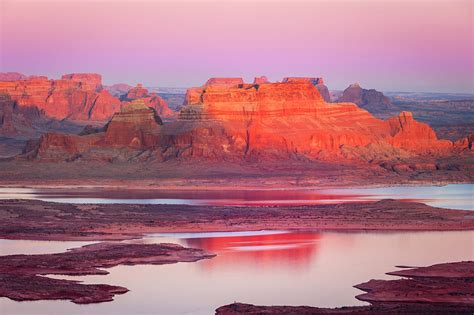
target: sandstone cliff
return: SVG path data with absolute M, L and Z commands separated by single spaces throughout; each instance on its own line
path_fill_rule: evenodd
M 40 110 L 47 116 L 54 119 L 89 120 L 103 120 L 111 117 L 114 112 L 120 109 L 120 100 L 114 97 L 108 92 L 102 89 L 101 80 L 101 76 L 96 74 L 71 74 L 63 76 L 61 80 L 50 80 L 45 77 L 30 77 L 24 80 L 5 82 L 0 82 L 0 92 L 9 95 L 19 106 L 26 107 L 36 107 Z
M 99 74 L 85 73 L 64 74 L 60 80 L 50 80 L 46 77 L 33 76 L 12 81 L 0 81 L 0 93 L 8 95 L 20 107 L 36 107 L 46 116 L 52 119 L 62 120 L 83 121 L 89 120 L 96 121 L 105 121 L 111 118 L 113 114 L 128 102 L 142 97 L 147 106 L 155 108 L 162 117 L 168 119 L 174 119 L 177 114 L 171 110 L 163 99 L 154 93 L 150 93 L 140 85 L 134 88 L 129 89 L 123 98 L 125 103 L 105 89 L 102 84 L 102 78 Z M 118 88 L 127 88 L 121 86 Z
M 287 83 L 292 83 L 305 82 L 305 81 L 309 82 L 315 86 L 318 90 L 323 98 L 326 102 L 331 102 L 331 95 L 328 88 L 327 87 L 324 83 L 324 81 L 322 77 L 314 78 L 316 77 L 285 77 L 282 82 Z
M 11 81 L 24 80 L 28 77 L 26 75 L 16 72 L 0 72 L 0 81 Z
M 198 158 L 231 160 L 292 159 L 352 160 L 361 162 L 382 163 L 388 160 L 393 165 L 409 158 L 447 156 L 466 149 L 460 144 L 456 147 L 448 140 L 438 140 L 433 130 L 427 125 L 415 121 L 410 113 L 405 112 L 386 121 L 378 119 L 365 110 L 352 103 L 326 103 L 317 88 L 307 80 L 286 80 L 282 83 L 244 84 L 241 79 L 225 79 L 213 78 L 201 87 L 188 89 L 186 97 L 186 105 L 181 111 L 177 121 L 164 124 L 157 117 L 157 111 L 147 103 L 147 95 L 140 86 L 126 95 L 130 98 L 140 97 L 130 104 L 124 105 L 121 111 L 113 116 L 102 132 L 88 134 L 84 136 L 45 135 L 34 150 L 30 150 L 29 157 L 53 158 L 63 145 L 65 155 L 71 158 L 98 158 L 112 160 L 116 158 L 168 160 L 173 159 Z
M 164 119 L 168 119 L 172 120 L 177 117 L 177 113 L 171 110 L 165 100 L 163 99 L 155 93 L 151 93 L 145 88 L 141 84 L 137 84 L 137 86 L 129 90 L 128 92 L 122 99 L 126 101 L 131 101 L 139 99 L 143 100 L 144 104 L 149 107 L 154 108 L 160 117 Z

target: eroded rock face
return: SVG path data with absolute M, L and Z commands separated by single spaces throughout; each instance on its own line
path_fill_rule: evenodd
M 219 86 L 226 87 L 235 86 L 240 84 L 244 84 L 244 82 L 242 78 L 210 78 L 205 84 L 205 86 Z
M 415 121 L 411 112 L 402 112 L 396 117 L 390 118 L 387 122 L 390 127 L 390 134 L 392 138 L 388 141 L 395 147 L 417 152 L 431 152 L 439 150 L 448 150 L 452 148 L 453 144 L 451 141 L 445 140 L 438 140 L 436 134 L 433 129 L 426 124 Z
M 358 83 L 354 83 L 344 90 L 343 94 L 341 96 L 338 100 L 338 102 L 350 102 L 355 103 L 359 106 L 371 112 L 377 112 L 383 110 L 393 109 L 394 107 L 389 98 L 385 96 L 382 92 L 377 91 L 373 89 L 363 89 Z
M 143 100 L 144 104 L 147 106 L 155 109 L 159 116 L 165 119 L 176 119 L 177 113 L 171 110 L 165 100 L 163 99 L 155 93 L 151 93 L 145 88 L 144 88 L 142 84 L 137 84 L 137 86 L 129 90 L 127 94 L 125 95 L 124 100 L 129 101 L 137 100 L 139 99 Z
M 254 80 L 253 84 L 256 85 L 270 83 L 270 82 L 266 76 L 262 76 L 258 77 L 255 77 Z
M 49 160 L 66 160 L 70 161 L 82 158 L 86 158 L 101 160 L 110 160 L 116 158 L 127 158 L 146 149 L 151 150 L 155 149 L 160 142 L 160 131 L 162 122 L 155 109 L 146 106 L 143 100 L 137 100 L 126 104 L 116 113 L 103 129 L 96 129 L 96 133 L 93 128 L 88 127 L 79 135 L 64 134 L 56 133 L 48 133 L 42 136 L 36 144 L 30 143 L 25 151 L 28 158 L 39 158 Z M 130 152 L 122 152 L 122 149 Z
M 73 73 L 71 74 L 66 74 L 61 77 L 62 80 L 68 80 L 78 82 L 86 89 L 90 89 L 98 92 L 102 90 L 102 76 L 98 74 L 92 73 Z
M 120 108 L 121 103 L 119 99 L 114 97 L 108 92 L 102 89 L 101 80 L 101 76 L 97 74 L 69 74 L 64 76 L 59 80 L 50 80 L 45 77 L 30 77 L 24 80 L 5 82 L 0 82 L 0 92 L 7 94 L 20 106 L 25 107 L 36 107 L 44 113 L 48 117 L 60 120 L 64 119 L 77 120 L 103 120 L 111 117 L 114 112 Z
M 144 98 L 149 96 L 149 92 L 145 87 L 144 89 L 143 85 L 139 83 L 137 86 L 130 89 L 125 96 L 125 100 L 133 100 L 141 98 Z
M 128 94 L 144 96 L 123 107 L 105 128 L 105 132 L 83 136 L 74 136 L 66 141 L 45 137 L 41 140 L 54 148 L 63 145 L 67 153 L 85 156 L 91 151 L 91 146 L 97 148 L 124 148 L 135 150 L 147 151 L 146 156 L 162 160 L 181 158 L 202 158 L 235 160 L 250 159 L 313 159 L 334 160 L 347 159 L 363 162 L 375 162 L 394 161 L 384 165 L 391 169 L 395 165 L 404 165 L 402 160 L 420 156 L 447 156 L 457 150 L 451 141 L 437 139 L 436 134 L 428 125 L 415 121 L 410 112 L 403 112 L 398 116 L 385 121 L 376 118 L 353 103 L 326 103 L 316 87 L 308 79 L 285 79 L 283 83 L 248 84 L 240 83 L 240 79 L 224 79 L 214 78 L 201 87 L 188 89 L 186 100 L 186 105 L 181 111 L 177 121 L 161 125 L 161 121 L 156 117 L 157 111 L 150 104 L 153 94 L 142 93 L 143 86 Z M 44 150 L 45 145 L 39 144 L 39 157 L 48 156 L 48 150 Z M 437 165 L 429 162 L 419 166 L 408 167 L 408 169 L 418 169 L 432 165 L 435 170 Z
M 37 134 L 53 128 L 63 129 L 62 128 L 67 129 L 66 123 L 57 122 L 47 118 L 42 114 L 40 110 L 35 107 L 25 107 L 19 106 L 6 94 L 0 94 L 0 136 L 12 137 L 13 138 L 18 137 L 22 138 L 27 137 L 32 138 L 37 136 Z
M 0 81 L 13 81 L 24 80 L 28 77 L 26 75 L 16 72 L 0 72 Z
M 310 78 L 285 78 L 282 83 L 265 84 L 261 85 L 243 84 L 223 87 L 208 85 L 188 90 L 186 102 L 187 106 L 182 109 L 179 117 L 182 122 L 186 121 L 195 125 L 197 121 L 202 121 L 201 125 L 214 123 L 213 130 L 221 130 L 224 151 L 234 151 L 242 152 L 246 155 L 268 153 L 272 155 L 301 155 L 314 158 L 357 158 L 365 160 L 382 159 L 419 154 L 446 153 L 450 148 L 451 142 L 437 140 L 435 133 L 429 126 L 416 122 L 407 112 L 386 122 L 376 118 L 353 103 L 326 103 Z M 192 145 L 188 148 L 194 153 L 193 146 L 203 147 L 204 143 L 199 141 L 199 133 L 193 137 Z M 183 130 L 190 129 L 183 126 Z
M 133 86 L 123 83 L 117 83 L 119 84 L 114 84 L 110 86 L 104 86 L 104 90 L 105 88 L 108 92 L 114 96 L 119 98 L 123 96 L 129 92 L 133 87 Z
M 321 77 L 315 78 L 317 77 L 285 77 L 282 82 L 287 83 L 294 83 L 309 82 L 315 86 L 318 90 L 323 98 L 326 102 L 331 102 L 331 96 L 329 90 L 325 84 L 323 78 Z
M 99 143 L 101 145 L 106 145 L 124 147 L 128 146 L 135 148 L 152 148 L 158 143 L 158 136 L 162 122 L 155 109 L 147 106 L 143 100 L 138 100 L 122 107 L 121 112 L 116 113 L 107 125 L 104 136 Z

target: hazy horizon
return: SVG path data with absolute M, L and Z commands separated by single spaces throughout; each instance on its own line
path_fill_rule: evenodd
M 123 83 L 162 87 L 188 87 L 201 85 L 210 77 L 242 77 L 250 83 L 254 76 L 265 75 L 272 81 L 277 81 L 286 76 L 308 76 L 323 77 L 330 90 L 342 90 L 355 81 L 365 88 L 386 91 L 457 93 L 473 93 L 474 86 L 473 2 L 468 0 L 442 1 L 343 1 L 225 1 L 113 1 L 3 0 L 0 4 L 0 71 L 16 71 L 31 75 L 46 75 L 54 79 L 71 72 L 94 72 L 102 74 L 105 84 Z

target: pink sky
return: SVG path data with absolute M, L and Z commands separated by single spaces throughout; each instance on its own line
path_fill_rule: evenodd
M 271 1 L 205 1 L 75 0 L 0 0 L 0 71 L 18 71 L 27 74 L 43 74 L 54 78 L 69 72 L 100 72 L 107 84 L 122 82 L 133 84 L 140 82 L 149 86 L 183 87 L 200 85 L 213 76 L 241 76 L 248 82 L 258 75 L 266 75 L 272 80 L 279 80 L 285 76 L 323 76 L 330 89 L 342 89 L 351 83 L 358 82 L 364 87 L 388 91 L 474 92 L 474 79 L 473 0 L 423 0 L 407 1 L 369 0 Z

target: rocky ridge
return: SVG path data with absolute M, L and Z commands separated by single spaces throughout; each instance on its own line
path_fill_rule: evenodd
M 392 110 L 396 108 L 392 103 L 389 98 L 385 96 L 382 92 L 377 91 L 374 89 L 363 89 L 358 83 L 354 83 L 344 90 L 342 95 L 338 98 L 337 102 L 351 102 L 356 104 L 362 108 L 366 109 L 372 113 L 377 113 L 383 111 Z
M 140 148 L 147 156 L 162 160 L 195 157 L 217 159 L 306 159 L 374 161 L 390 161 L 419 156 L 447 156 L 468 150 L 468 144 L 460 141 L 456 146 L 449 140 L 438 140 L 434 131 L 427 125 L 416 121 L 408 111 L 385 121 L 378 119 L 365 110 L 352 103 L 326 103 L 316 87 L 306 80 L 288 80 L 284 83 L 245 84 L 240 78 L 212 78 L 202 87 L 192 88 L 187 91 L 185 104 L 180 113 L 177 121 L 162 125 L 159 120 L 146 118 L 142 113 L 147 112 L 150 105 L 146 90 L 139 86 L 127 94 L 128 99 L 140 97 L 140 103 L 129 104 L 123 107 L 121 112 L 114 116 L 103 132 L 84 136 L 55 135 L 53 139 L 62 138 L 61 143 L 69 143 L 80 156 L 86 157 L 90 150 L 110 147 L 128 149 Z M 46 135 L 39 143 L 40 150 L 28 156 L 42 158 L 47 157 L 52 135 Z M 126 111 L 130 119 L 129 124 L 116 129 L 112 128 Z M 126 137 L 120 134 L 129 134 L 134 136 Z
M 107 91 L 102 84 L 102 75 L 91 73 L 79 73 L 65 74 L 58 81 L 41 76 L 14 76 L 7 73 L 0 77 L 5 79 L 0 81 L 0 94 L 7 94 L 19 107 L 36 107 L 47 117 L 58 120 L 85 121 L 105 121 L 111 118 L 113 114 L 130 101 L 141 98 L 151 107 L 155 108 L 164 117 L 173 118 L 176 114 L 169 109 L 165 101 L 156 94 L 151 93 L 139 86 L 129 91 L 130 97 L 122 101 Z M 14 77 L 16 80 L 5 80 Z M 120 86 L 117 88 L 122 89 L 127 87 Z

